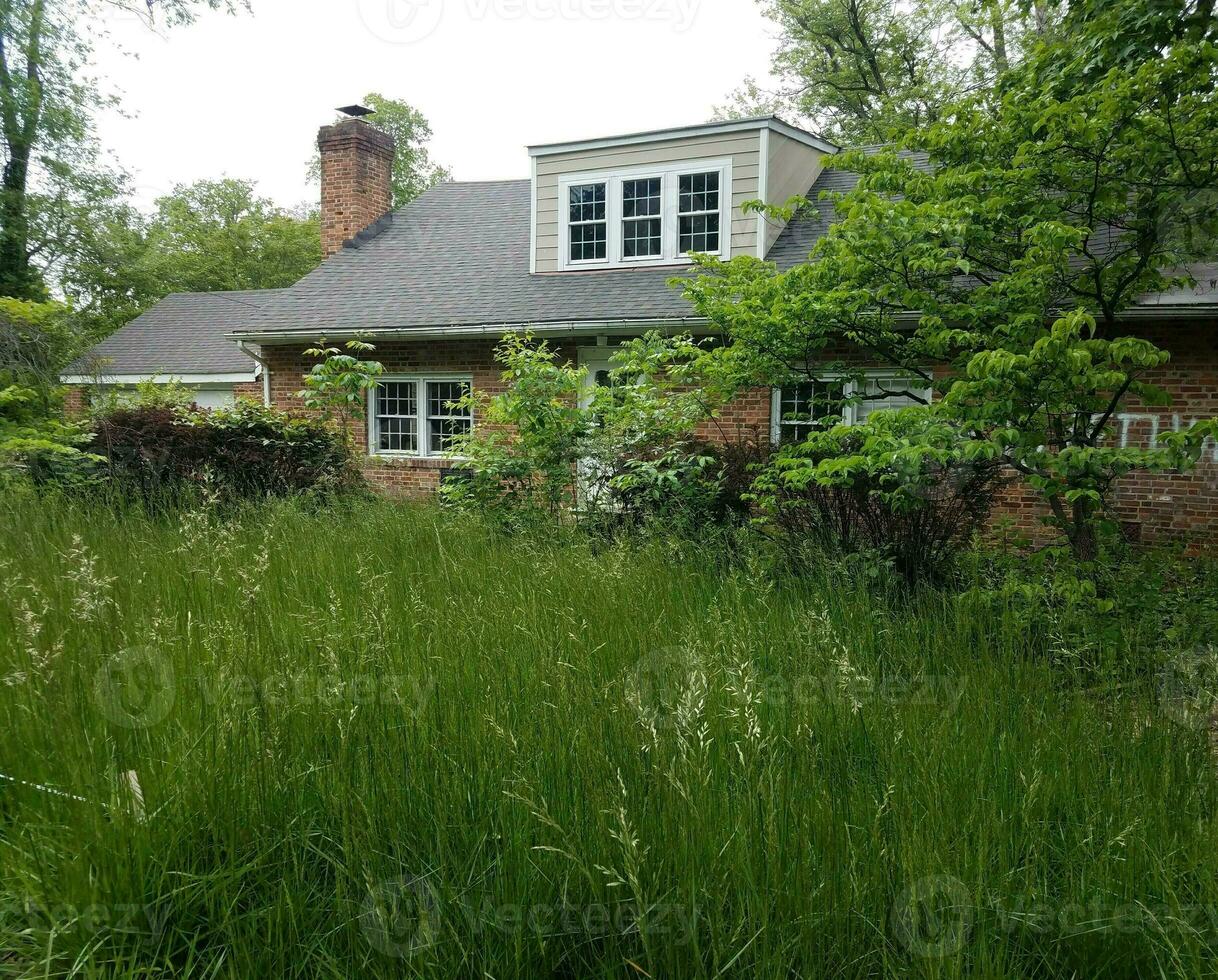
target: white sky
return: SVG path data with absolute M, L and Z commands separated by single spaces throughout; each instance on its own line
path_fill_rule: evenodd
M 333 107 L 359 101 L 368 91 L 406 100 L 426 114 L 434 129 L 433 156 L 461 181 L 528 176 L 527 145 L 705 122 L 748 73 L 765 79 L 774 42 L 773 26 L 761 16 L 756 0 L 253 0 L 254 16 L 204 16 L 196 25 L 157 36 L 131 18 L 112 18 L 112 39 L 139 57 L 121 56 L 109 42 L 99 50 L 98 70 L 121 95 L 128 118 L 109 112 L 99 120 L 99 138 L 134 177 L 139 203 L 144 206 L 176 184 L 224 175 L 258 180 L 260 192 L 287 207 L 311 199 L 316 192 L 305 180 L 305 165 L 318 127 L 334 119 Z

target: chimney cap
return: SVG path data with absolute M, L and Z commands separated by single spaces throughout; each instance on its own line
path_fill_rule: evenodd
M 358 104 L 338 108 L 337 111 L 347 116 L 354 118 L 359 118 L 375 114 L 375 110 Z

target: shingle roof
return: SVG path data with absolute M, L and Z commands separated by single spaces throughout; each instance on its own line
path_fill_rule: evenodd
M 784 269 L 806 261 L 815 243 L 826 234 L 833 221 L 834 207 L 831 202 L 819 202 L 822 192 L 842 193 L 852 190 L 859 182 L 859 175 L 853 172 L 827 168 L 823 170 L 805 196 L 813 206 L 815 213 L 803 216 L 789 223 L 770 250 L 766 258 Z M 906 158 L 919 170 L 930 171 L 929 158 L 927 154 L 902 152 L 901 156 Z M 866 152 L 878 151 L 881 147 L 867 147 Z
M 685 271 L 665 268 L 530 274 L 531 186 L 529 180 L 476 183 L 448 183 L 434 187 L 382 225 L 330 259 L 267 305 L 254 330 L 270 334 L 290 332 L 311 333 L 357 329 L 376 330 L 614 320 L 647 320 L 693 317 L 692 309 L 670 282 Z M 771 249 L 769 258 L 785 268 L 806 260 L 814 242 L 829 228 L 832 206 L 820 205 L 819 214 L 792 222 Z M 822 190 L 846 190 L 854 185 L 858 175 L 826 169 L 808 192 L 813 201 Z M 915 156 L 916 165 L 925 166 L 925 156 Z
M 668 283 L 675 270 L 668 268 L 530 275 L 531 186 L 528 180 L 478 183 L 449 183 L 438 185 L 395 214 L 379 234 L 338 253 L 267 305 L 258 323 L 259 332 L 295 331 L 317 333 L 342 329 L 403 329 L 446 326 L 691 317 L 691 308 Z
M 249 290 L 224 292 L 171 294 L 100 343 L 65 371 L 65 375 L 165 375 L 253 373 L 255 364 L 228 336 L 235 331 L 247 329 L 264 306 L 283 290 Z

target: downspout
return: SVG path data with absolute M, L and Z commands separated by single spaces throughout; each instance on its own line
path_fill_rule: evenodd
M 236 343 L 240 350 L 258 364 L 261 368 L 264 407 L 271 408 L 270 368 L 269 364 L 260 353 L 256 353 L 244 340 L 237 340 Z

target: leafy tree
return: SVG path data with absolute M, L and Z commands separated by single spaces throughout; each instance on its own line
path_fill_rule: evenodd
M 340 437 L 344 448 L 349 449 L 354 421 L 365 416 L 368 392 L 376 387 L 377 380 L 384 370 L 379 362 L 362 360 L 360 355 L 374 351 L 374 346 L 358 339 L 352 339 L 345 344 L 346 354 L 340 348 L 328 346 L 324 337 L 318 341 L 317 347 L 306 350 L 305 355 L 319 359 L 304 380 L 305 388 L 297 394 L 307 408 L 319 412 L 326 421 L 337 420 Z
M 90 338 L 106 335 L 171 292 L 282 288 L 291 285 L 313 269 L 322 259 L 317 215 L 287 211 L 256 194 L 254 182 L 226 178 L 180 186 L 157 201 L 155 213 L 147 219 L 127 207 L 102 214 L 89 235 L 88 248 L 82 248 L 63 269 L 63 286 Z
M 37 303 L 0 297 L 0 385 L 19 385 L 30 394 L 33 405 L 39 407 L 43 415 L 50 414 L 57 392 L 59 371 L 81 350 L 81 341 L 66 307 L 56 302 Z
M 1030 39 L 1047 31 L 1055 21 L 1055 6 L 1048 0 L 1030 6 L 1010 0 L 970 0 L 964 3 L 934 0 L 760 0 L 766 14 L 780 29 L 780 43 L 771 68 L 782 84 L 781 92 L 767 95 L 750 79 L 721 113 L 744 116 L 762 111 L 789 111 L 806 118 L 829 138 L 850 145 L 888 142 L 910 128 L 940 121 L 947 106 L 977 87 L 987 85 L 1014 64 Z
M 951 120 L 919 129 L 904 139 L 905 147 L 928 152 L 937 166 L 925 173 L 897 154 L 846 154 L 839 163 L 862 174 L 856 189 L 831 201 L 840 218 L 805 264 L 782 274 L 756 260 L 704 261 L 705 273 L 687 289 L 697 309 L 725 329 L 733 342 L 711 355 L 718 374 L 737 384 L 858 374 L 840 352 L 851 347 L 909 380 L 909 394 L 930 384 L 942 395 L 933 411 L 961 427 L 961 452 L 974 463 L 1009 466 L 1040 494 L 1079 558 L 1095 556 L 1097 528 L 1116 480 L 1134 471 L 1190 467 L 1215 425 L 1205 420 L 1148 448 L 1118 448 L 1110 437 L 1115 418 L 1132 399 L 1153 407 L 1170 399 L 1150 378 L 1170 354 L 1131 333 L 1121 315 L 1142 295 L 1179 282 L 1200 244 L 1212 251 L 1218 217 L 1218 106 L 1213 98 L 1218 59 L 1213 18 L 1197 3 L 1134 5 L 1097 0 L 1071 10 L 1061 41 L 1042 45 L 989 92 L 953 108 Z M 812 479 L 828 478 L 832 461 L 817 463 Z M 863 441 L 884 455 L 883 440 Z
M 393 209 L 397 209 L 405 206 L 435 184 L 450 180 L 452 176 L 448 169 L 432 161 L 427 145 L 432 136 L 431 126 L 425 116 L 418 110 L 403 101 L 391 99 L 376 93 L 370 93 L 364 97 L 364 104 L 375 111 L 375 115 L 368 118 L 370 123 L 393 137 L 396 144 L 396 155 L 392 171 Z M 320 161 L 315 153 L 309 168 L 310 179 L 316 182 L 320 180 Z
M 114 190 L 122 179 L 99 165 L 93 131 L 94 113 L 115 100 L 103 94 L 88 71 L 93 52 L 93 38 L 105 31 L 100 18 L 116 9 L 131 9 L 154 21 L 175 25 L 189 23 L 202 8 L 235 10 L 246 5 L 242 0 L 95 0 L 0 0 L 0 141 L 3 145 L 4 162 L 0 185 L 0 294 L 35 300 L 46 298 L 45 271 L 70 250 L 89 203 Z

